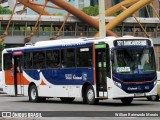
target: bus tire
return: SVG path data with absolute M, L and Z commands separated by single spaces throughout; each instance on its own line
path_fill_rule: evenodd
M 154 96 L 149 96 L 146 98 L 150 101 L 158 101 L 159 100 L 159 96 L 157 95 L 152 95 Z
M 83 103 L 86 104 L 87 104 L 87 101 L 86 96 L 87 95 L 83 96 Z
M 37 102 L 41 99 L 38 97 L 38 91 L 36 85 L 32 85 L 29 90 L 29 101 L 32 102 Z
M 38 101 L 36 102 L 45 102 L 46 100 L 46 98 L 44 97 L 38 97 Z
M 60 98 L 62 102 L 70 102 L 74 101 L 75 98 L 74 97 L 68 98 L 70 97 L 62 97 Z
M 95 98 L 95 93 L 93 87 L 90 85 L 89 85 L 86 90 L 85 96 L 87 103 L 91 105 L 96 104 L 99 102 L 99 101 L 100 100 Z
M 121 102 L 125 105 L 127 105 L 131 104 L 131 103 L 133 100 L 133 98 L 121 98 Z

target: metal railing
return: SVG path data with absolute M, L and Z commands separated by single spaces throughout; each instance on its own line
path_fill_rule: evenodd
M 60 34 L 60 36 L 65 36 L 63 37 L 68 36 L 66 37 L 70 36 L 79 37 L 79 36 L 92 37 L 98 32 L 96 31 L 62 31 Z M 14 30 L 8 30 L 8 36 L 24 36 L 24 37 L 31 34 L 32 31 L 28 30 L 30 31 L 26 30 L 28 31 Z M 135 36 L 146 37 L 145 33 L 143 32 L 127 32 L 117 31 L 113 31 L 119 36 L 130 35 Z M 57 35 L 58 31 L 35 31 L 34 36 L 40 37 L 43 36 L 53 36 Z M 157 32 L 146 32 L 148 33 L 150 37 L 155 38 L 160 37 L 160 33 L 159 31 Z M 5 31 L 6 30 L 0 30 L 0 34 L 2 35 Z

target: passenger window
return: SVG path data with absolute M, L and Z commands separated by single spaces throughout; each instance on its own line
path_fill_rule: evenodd
M 24 69 L 32 69 L 33 65 L 32 64 L 32 59 L 33 61 L 32 57 L 32 53 L 31 52 L 27 52 L 25 53 L 24 54 Z
M 8 53 L 6 54 L 4 54 L 3 58 L 4 56 L 4 70 L 11 70 L 12 66 L 12 54 Z
M 77 48 L 77 67 L 92 67 L 92 48 L 90 47 L 85 47 L 81 48 Z
M 45 62 L 45 51 L 35 51 L 37 52 L 33 52 L 33 68 L 36 69 L 44 69 L 46 67 Z
M 58 68 L 60 65 L 59 54 L 59 50 L 55 50 L 51 51 L 53 50 L 49 50 L 47 51 L 46 52 L 46 67 L 49 68 Z
M 62 50 L 61 55 L 61 60 L 62 68 L 66 68 L 75 67 L 75 49 L 73 48 L 68 48 L 70 49 L 66 49 Z

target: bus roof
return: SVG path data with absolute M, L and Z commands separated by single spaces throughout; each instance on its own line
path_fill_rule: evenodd
M 6 50 L 13 51 L 26 49 L 35 48 L 47 47 L 54 46 L 62 46 L 75 45 L 79 45 L 89 43 L 93 43 L 97 44 L 103 42 L 105 42 L 113 45 L 113 41 L 115 40 L 126 39 L 147 39 L 149 38 L 142 37 L 126 36 L 121 37 L 107 36 L 109 37 L 101 38 L 85 38 L 87 37 L 79 38 L 62 39 L 52 40 L 47 40 L 38 42 L 34 44 L 26 44 L 26 46 L 22 47 L 10 48 L 4 49 Z

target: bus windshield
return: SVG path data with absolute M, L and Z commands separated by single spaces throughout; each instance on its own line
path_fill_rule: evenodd
M 113 72 L 124 74 L 146 74 L 156 72 L 155 64 L 155 60 L 153 48 L 149 47 L 138 47 L 136 48 L 122 48 L 114 49 L 112 55 L 113 53 L 112 63 L 113 61 Z

